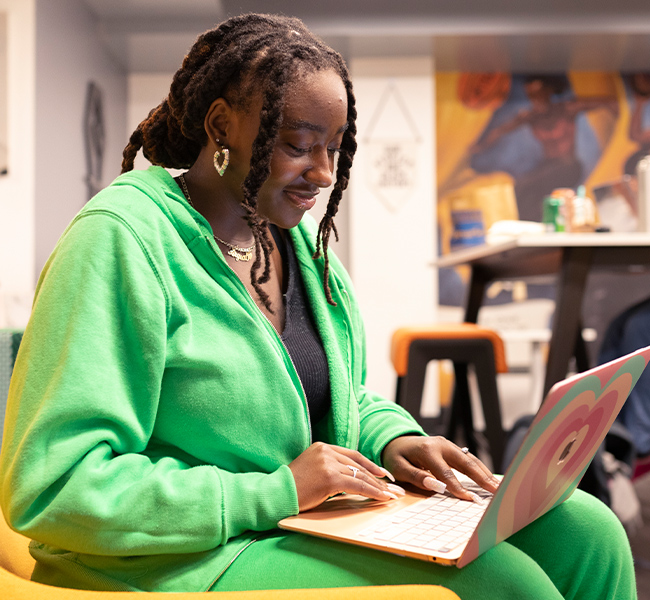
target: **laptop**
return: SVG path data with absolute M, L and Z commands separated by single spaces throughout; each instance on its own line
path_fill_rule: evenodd
M 314 509 L 282 520 L 277 524 L 280 528 L 460 568 L 563 502 L 573 493 L 619 412 L 650 359 L 650 346 L 576 375 L 554 385 L 542 403 L 518 451 L 503 477 L 497 490 L 492 496 L 462 474 L 456 474 L 464 485 L 484 498 L 483 504 L 457 499 L 447 492 L 440 494 L 409 487 L 404 497 L 388 502 L 379 502 L 356 495 L 341 495 L 331 498 Z

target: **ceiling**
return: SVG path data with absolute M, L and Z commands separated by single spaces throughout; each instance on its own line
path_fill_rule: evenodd
M 128 72 L 174 72 L 198 34 L 228 17 L 245 12 L 276 12 L 300 17 L 314 31 L 348 58 L 352 56 L 434 54 L 437 70 L 494 70 L 521 71 L 605 70 L 622 71 L 650 70 L 650 3 L 646 0 L 549 0 L 542 2 L 527 0 L 346 0 L 311 1 L 305 0 L 144 0 L 83 0 L 98 20 L 100 35 L 115 57 Z

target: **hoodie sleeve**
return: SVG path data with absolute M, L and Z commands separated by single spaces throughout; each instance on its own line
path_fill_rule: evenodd
M 290 470 L 285 465 L 270 473 L 230 473 L 188 457 L 150 448 L 164 376 L 169 325 L 169 293 L 152 257 L 128 223 L 107 211 L 86 211 L 66 231 L 40 277 L 30 322 L 21 345 L 11 383 L 0 469 L 0 504 L 11 527 L 41 542 L 73 551 L 99 555 L 127 555 L 196 552 L 214 548 L 247 529 L 262 530 L 273 528 L 279 519 L 298 512 L 296 490 Z
M 332 253 L 329 258 L 338 283 L 338 287 L 347 307 L 347 317 L 349 324 L 352 349 L 351 385 L 358 400 L 359 420 L 359 449 L 364 455 L 377 464 L 382 464 L 381 455 L 386 445 L 397 437 L 405 435 L 427 435 L 407 411 L 395 403 L 368 389 L 366 385 L 366 340 L 364 324 L 355 295 L 352 281 L 338 258 Z
M 368 389 L 365 384 L 366 374 L 366 366 L 365 335 L 363 331 L 363 323 L 358 315 L 357 326 L 360 332 L 357 336 L 362 365 L 361 370 L 361 382 L 358 389 L 360 425 L 360 435 L 359 448 L 362 453 L 378 465 L 382 464 L 381 455 L 386 445 L 395 438 L 405 435 L 426 435 L 422 428 L 408 412 L 392 400 L 388 400 Z

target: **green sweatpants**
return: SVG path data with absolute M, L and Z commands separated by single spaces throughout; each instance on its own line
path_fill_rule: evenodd
M 606 599 L 627 600 L 636 598 L 635 576 L 630 548 L 625 532 L 615 515 L 597 499 L 578 490 L 569 500 L 487 552 L 462 569 L 447 567 L 367 549 L 288 532 L 278 532 L 249 546 L 226 571 L 213 587 L 212 591 L 357 586 L 391 584 L 439 584 L 453 590 L 464 600 L 531 600 L 576 599 L 587 600 Z

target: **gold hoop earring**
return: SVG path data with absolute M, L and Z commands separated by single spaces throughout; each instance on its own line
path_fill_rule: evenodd
M 223 145 L 222 148 L 223 149 L 215 151 L 213 159 L 214 168 L 222 178 L 229 164 L 229 149 Z M 217 144 L 221 145 L 220 139 L 216 139 Z

